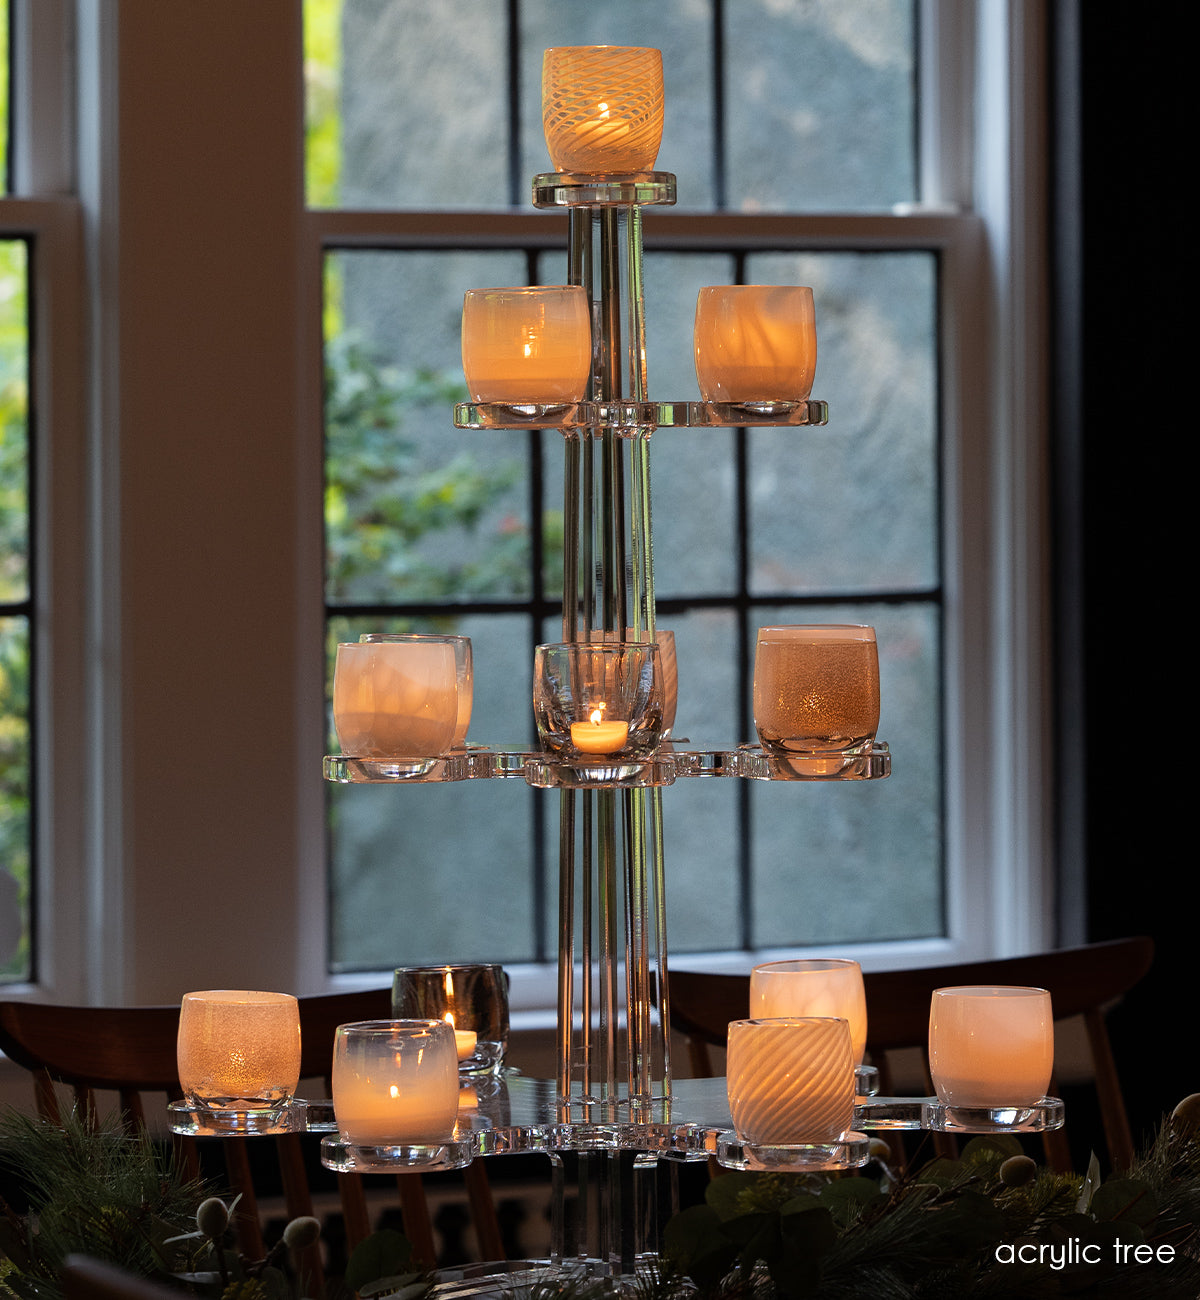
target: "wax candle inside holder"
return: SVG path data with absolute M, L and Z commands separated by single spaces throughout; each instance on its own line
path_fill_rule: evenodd
M 753 414 L 770 413 L 775 407 L 803 402 L 810 396 L 815 372 L 817 350 L 814 303 L 811 287 L 801 286 L 725 285 L 704 287 L 699 291 L 693 331 L 695 366 L 700 392 L 705 401 L 745 406 Z
M 457 689 L 457 712 L 455 729 L 451 744 L 454 749 L 465 745 L 473 707 L 473 653 L 471 639 L 464 635 L 413 633 L 365 633 L 359 637 L 361 643 L 418 643 L 441 642 L 447 643 L 452 647 L 455 657 Z
M 432 635 L 338 644 L 336 655 L 333 694 L 333 722 L 343 754 L 359 756 L 428 758 L 446 754 L 454 745 L 460 713 L 456 651 L 451 639 Z
M 879 662 L 874 628 L 863 625 L 771 625 L 758 629 L 753 688 L 755 726 L 764 751 L 789 763 L 799 775 L 835 774 L 851 759 L 871 752 L 880 716 Z
M 930 1070 L 938 1100 L 952 1121 L 957 1119 L 967 1126 L 993 1118 L 1018 1123 L 1044 1101 L 1053 1069 L 1054 1040 L 1051 998 L 1046 989 L 1017 986 L 957 986 L 934 990 L 931 1001 L 929 1028 Z
M 448 1023 L 435 1019 L 360 1021 L 339 1026 L 335 1032 L 332 1073 L 332 1096 L 338 1131 L 343 1141 L 360 1147 L 395 1148 L 436 1145 L 452 1139 L 458 1112 L 458 1064 L 454 1031 Z
M 849 1024 L 845 1019 L 828 1017 L 784 1017 L 730 1022 L 727 1043 L 727 1089 L 730 1112 L 737 1136 L 755 1148 L 818 1148 L 817 1155 L 829 1154 L 846 1139 L 853 1126 L 855 1089 Z
M 459 1074 L 470 1076 L 498 1074 L 503 1064 L 509 1034 L 508 980 L 501 966 L 493 964 L 459 964 L 455 965 L 401 967 L 394 971 L 392 994 L 392 1015 L 399 1019 L 436 1019 L 451 1026 L 455 1036 Z
M 661 141 L 664 113 L 664 88 L 661 50 L 648 47 L 601 46 L 552 47 L 544 52 L 542 83 L 543 126 L 551 162 L 556 171 L 587 174 L 622 174 L 648 170 L 654 167 Z
M 558 643 L 539 646 L 536 651 L 533 700 L 536 725 L 543 748 L 573 761 L 600 762 L 616 758 L 650 757 L 662 741 L 664 716 L 664 691 L 657 643 L 607 641 Z
M 590 307 L 586 292 L 580 285 L 472 289 L 465 292 L 462 319 L 462 365 L 472 401 L 521 407 L 568 405 L 584 398 L 592 366 Z
M 282 1126 L 299 1081 L 301 1053 L 300 1025 L 297 998 L 285 993 L 248 990 L 212 990 L 187 993 L 182 999 L 177 1042 L 177 1065 L 181 1089 L 200 1129 L 233 1133 L 252 1133 Z

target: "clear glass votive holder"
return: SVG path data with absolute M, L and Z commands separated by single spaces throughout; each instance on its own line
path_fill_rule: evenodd
M 855 1082 L 849 1023 L 840 1017 L 786 1017 L 734 1021 L 728 1027 L 726 1068 L 729 1107 L 736 1133 L 744 1142 L 761 1147 L 824 1145 L 840 1143 L 854 1125 Z
M 817 348 L 813 294 L 808 286 L 723 285 L 705 287 L 699 290 L 694 326 L 694 353 L 697 378 L 702 397 L 709 402 L 743 405 L 757 412 L 769 412 L 775 405 L 797 403 L 808 399 L 814 381 Z
M 1047 989 L 1020 986 L 952 986 L 932 992 L 929 1027 L 929 1063 L 937 1099 L 952 1112 L 1012 1111 L 1019 1120 L 1019 1112 L 1036 1106 L 1047 1094 L 1053 1067 L 1054 1039 L 1051 997 Z
M 757 1019 L 784 1017 L 832 1017 L 846 1019 L 850 1029 L 853 1065 L 860 1066 L 864 1058 L 867 1030 L 867 1007 L 861 967 L 856 960 L 836 958 L 813 958 L 784 960 L 756 965 L 752 970 L 750 985 L 750 1016 Z
M 298 1002 L 291 994 L 249 990 L 209 990 L 186 993 L 182 999 L 177 1040 L 177 1066 L 181 1089 L 202 1128 L 233 1133 L 251 1133 L 281 1125 L 300 1081 L 301 1042 Z
M 474 402 L 522 406 L 571 404 L 584 398 L 592 367 L 591 312 L 586 290 L 577 284 L 473 289 L 465 292 L 462 319 L 462 362 L 468 390 Z
M 572 642 L 538 645 L 535 655 L 533 702 L 536 726 L 543 748 L 577 762 L 601 764 L 615 758 L 638 758 L 651 756 L 662 741 L 664 698 L 658 646 L 647 642 Z
M 365 757 L 436 757 L 451 750 L 459 723 L 458 668 L 455 646 L 446 637 L 341 643 L 337 646 L 333 692 L 333 723 L 343 754 Z
M 861 624 L 765 626 L 758 631 L 753 684 L 754 723 L 764 752 L 790 761 L 799 775 L 815 775 L 836 772 L 847 759 L 871 752 L 880 716 L 879 662 L 874 628 Z
M 458 1066 L 454 1032 L 450 1024 L 437 1019 L 400 1019 L 354 1022 L 336 1027 L 332 1069 L 332 1099 L 339 1136 L 350 1145 L 375 1148 L 438 1144 L 452 1139 L 458 1112 Z
M 452 748 L 462 748 L 465 744 L 473 707 L 473 654 L 471 641 L 468 636 L 449 634 L 403 633 L 364 633 L 358 639 L 363 643 L 416 642 L 444 641 L 452 645 L 455 657 L 457 680 L 457 719 L 452 744 Z
M 664 116 L 664 89 L 662 53 L 654 48 L 601 45 L 547 48 L 543 56 L 542 87 L 543 122 L 548 152 L 555 171 L 588 174 L 622 174 L 653 169 L 661 142 Z
M 434 1019 L 447 1023 L 454 1032 L 459 1074 L 472 1076 L 497 1074 L 503 1065 L 509 1030 L 508 979 L 501 966 L 494 964 L 459 964 L 455 965 L 400 967 L 394 971 L 392 994 L 392 1014 L 398 1019 Z

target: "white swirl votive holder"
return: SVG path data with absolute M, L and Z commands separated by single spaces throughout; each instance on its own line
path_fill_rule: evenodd
M 394 969 L 391 1012 L 396 1019 L 434 1019 L 446 1022 L 454 1030 L 459 1076 L 493 1076 L 499 1073 L 507 1050 L 509 1023 L 507 978 L 501 966 L 496 964 L 449 964 L 437 966 L 411 966 Z
M 868 1141 L 863 1134 L 853 1132 L 855 1084 L 849 1023 L 841 1017 L 778 1017 L 729 1022 L 727 1046 L 727 1095 L 736 1141 L 727 1136 L 718 1143 L 718 1161 L 736 1168 L 804 1171 L 854 1167 L 866 1161 Z
M 926 1105 L 926 1126 L 943 1132 L 1034 1131 L 1061 1126 L 1063 1116 L 1062 1102 L 1046 1096 L 1053 1069 L 1054 1043 L 1053 1014 L 1049 990 L 1023 986 L 974 985 L 939 988 L 932 993 L 929 1026 L 929 1064 L 937 1100 Z
M 177 1066 L 184 1104 L 196 1132 L 250 1134 L 287 1129 L 289 1122 L 288 1112 L 300 1079 L 301 1041 L 297 998 L 289 994 L 254 990 L 209 990 L 186 993 L 182 999 L 177 1040 Z

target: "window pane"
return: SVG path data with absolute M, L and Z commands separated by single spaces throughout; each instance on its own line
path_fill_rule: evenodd
M 28 513 L 28 327 L 27 316 L 28 246 L 24 240 L 0 240 L 0 602 L 24 601 L 29 595 L 28 553 L 29 524 Z
M 796 431 L 759 429 L 749 431 L 751 526 L 750 590 L 761 595 L 931 588 L 938 580 L 936 259 L 932 253 L 826 254 L 807 256 L 753 256 L 747 259 L 747 278 L 753 282 L 810 284 L 814 289 L 819 350 L 813 396 L 830 402 L 830 422 L 826 428 Z
M 879 210 L 916 197 L 914 11 L 913 0 L 839 0 L 835 3 L 789 3 L 784 0 L 725 0 L 725 95 L 728 135 L 729 207 L 747 210 Z
M 453 404 L 467 399 L 461 366 L 461 306 L 466 287 L 525 282 L 523 254 L 348 252 L 331 255 L 328 266 L 327 381 L 327 596 L 333 602 L 387 602 L 484 597 L 497 599 L 528 592 L 527 470 L 523 434 L 466 433 L 453 428 Z
M 880 659 L 881 699 L 880 738 L 887 741 L 896 759 L 889 779 L 864 783 L 752 783 L 753 945 L 764 947 L 909 939 L 943 934 L 942 800 L 939 617 L 937 607 L 922 603 L 910 606 L 785 607 L 755 610 L 757 623 L 861 622 L 876 627 Z
M 9 39 L 10 19 L 8 0 L 0 0 L 0 194 L 10 193 L 9 166 L 11 157 L 10 138 L 10 118 L 9 114 L 11 77 Z

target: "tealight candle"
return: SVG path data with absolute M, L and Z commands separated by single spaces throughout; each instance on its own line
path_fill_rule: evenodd
M 750 1016 L 759 1019 L 782 1017 L 838 1017 L 846 1019 L 850 1028 L 853 1062 L 856 1066 L 862 1063 L 865 1052 L 867 1029 L 867 1009 L 861 965 L 850 959 L 820 958 L 816 959 L 796 959 L 760 964 L 752 969 L 750 987 Z
M 471 289 L 465 292 L 462 319 L 462 364 L 472 401 L 514 405 L 574 403 L 584 398 L 592 364 L 590 309 L 586 291 L 577 285 Z
M 929 1032 L 930 1071 L 939 1100 L 949 1107 L 992 1109 L 1034 1106 L 1046 1095 L 1053 1067 L 1053 1020 L 1050 994 L 1046 989 L 1012 986 L 959 986 L 934 990 L 931 1001 Z
M 571 742 L 576 749 L 583 753 L 610 754 L 620 751 L 626 744 L 628 737 L 628 723 L 621 721 L 604 721 L 603 716 L 604 703 L 600 703 L 591 713 L 587 721 L 573 723 L 570 728 Z
M 477 1035 L 474 1031 L 454 1029 L 457 1058 L 460 1062 L 469 1059 L 475 1050 L 477 1041 Z
M 725 285 L 702 288 L 699 292 L 694 327 L 695 366 L 701 395 L 710 402 L 749 404 L 804 401 L 811 394 L 816 362 L 816 334 L 812 289 L 806 286 Z
M 202 1111 L 219 1127 L 223 1121 L 234 1129 L 278 1122 L 295 1092 L 300 1072 L 301 1039 L 297 998 L 289 994 L 246 990 L 213 990 L 187 993 L 182 999 L 177 1042 L 177 1065 L 181 1088 L 189 1104 Z
M 388 1146 L 443 1143 L 452 1137 L 458 1110 L 458 1075 L 454 1030 L 441 1020 L 357 1022 L 339 1026 L 335 1033 L 332 1075 L 333 1106 L 342 1141 L 362 1146 Z
M 755 1146 L 825 1144 L 840 1141 L 853 1124 L 855 1088 L 849 1025 L 843 1018 L 791 1017 L 734 1021 L 728 1025 L 727 1054 L 727 1089 L 730 1112 L 738 1137 Z

